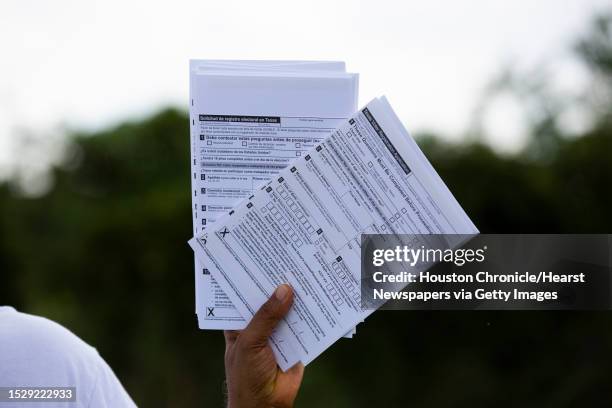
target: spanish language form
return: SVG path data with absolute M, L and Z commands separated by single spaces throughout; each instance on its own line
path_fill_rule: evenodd
M 289 283 L 295 291 L 294 305 L 285 319 L 279 324 L 270 341 L 280 367 L 285 370 L 299 361 L 308 364 L 353 327 L 364 320 L 372 311 L 360 307 L 360 234 L 477 234 L 477 230 L 398 119 L 385 97 L 372 101 L 343 123 L 328 137 L 296 160 L 253 194 L 220 219 L 209 230 L 189 241 L 199 261 L 208 266 L 211 273 L 242 316 L 248 321 L 280 283 Z
M 190 97 L 192 209 L 194 235 L 207 231 L 217 220 L 275 176 L 291 162 L 304 154 L 331 132 L 357 109 L 358 75 L 345 72 L 345 63 L 333 61 L 253 61 L 191 60 L 190 65 Z M 200 329 L 243 329 L 245 321 L 206 264 L 195 259 L 196 312 Z

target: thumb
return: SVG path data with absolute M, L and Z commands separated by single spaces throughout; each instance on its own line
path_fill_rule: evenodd
M 293 302 L 293 290 L 289 285 L 284 284 L 277 287 L 270 299 L 263 304 L 256 314 L 255 314 L 246 328 L 242 333 L 242 336 L 247 343 L 253 346 L 265 346 L 268 339 L 279 322 L 288 312 Z

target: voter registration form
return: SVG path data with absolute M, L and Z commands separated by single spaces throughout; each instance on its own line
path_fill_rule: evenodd
M 355 111 L 357 106 L 358 78 L 356 74 L 346 73 L 344 63 L 332 61 L 248 61 L 192 60 L 190 64 L 190 102 L 193 223 L 194 235 L 205 231 L 243 199 L 248 197 L 264 183 L 268 181 L 291 162 L 312 148 Z M 200 329 L 242 329 L 246 322 L 218 283 L 207 265 L 196 259 L 195 273 L 196 285 L 196 310 Z
M 287 317 L 279 325 L 270 340 L 280 367 L 286 370 L 298 361 L 308 364 L 351 328 L 366 318 L 372 311 L 362 309 L 360 303 L 360 236 L 365 233 L 420 234 L 474 234 L 478 231 L 398 119 L 385 98 L 374 100 L 347 120 L 326 139 L 304 154 L 229 213 L 218 220 L 212 228 L 190 241 L 198 258 L 209 266 L 210 271 L 243 317 L 249 319 L 269 297 L 280 283 L 289 283 L 295 291 L 295 302 Z

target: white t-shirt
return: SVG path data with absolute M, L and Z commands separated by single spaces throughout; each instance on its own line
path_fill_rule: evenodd
M 135 405 L 111 369 L 94 348 L 90 346 L 64 327 L 47 319 L 18 312 L 11 307 L 0 307 L 0 387 L 76 387 L 76 402 L 17 402 L 0 402 L 0 407 L 38 408 L 45 407 L 89 408 L 110 407 L 134 407 Z

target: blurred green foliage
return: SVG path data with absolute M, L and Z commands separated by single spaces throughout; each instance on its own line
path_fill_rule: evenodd
M 23 311 L 45 316 L 62 323 L 98 349 L 114 369 L 136 402 L 143 406 L 223 406 L 223 337 L 221 333 L 198 331 L 194 311 L 192 253 L 185 241 L 191 236 L 188 117 L 183 111 L 166 110 L 148 119 L 93 134 L 73 135 L 73 154 L 68 165 L 53 169 L 54 186 L 48 194 L 36 199 L 20 197 L 8 183 L 0 187 L 0 304 L 11 304 Z M 352 340 L 341 340 L 308 368 L 298 403 L 304 406 L 347 407 L 396 406 L 441 407 L 481 406 L 526 407 L 605 406 L 612 402 L 609 377 L 612 370 L 612 316 L 605 312 L 383 312 L 375 313 Z M 611 232 L 612 140 L 611 106 L 603 107 L 592 129 L 576 138 L 551 137 L 554 147 L 542 150 L 537 133 L 552 127 L 534 127 L 532 142 L 518 155 L 499 155 L 478 141 L 454 146 L 428 136 L 419 140 L 430 160 L 482 232 L 599 233 Z M 602 19 L 579 47 L 580 54 L 598 76 L 602 87 L 609 86 L 611 77 L 610 20 Z

